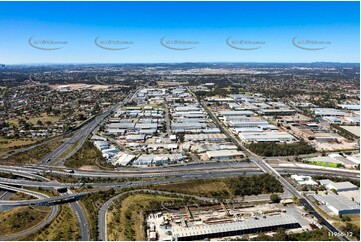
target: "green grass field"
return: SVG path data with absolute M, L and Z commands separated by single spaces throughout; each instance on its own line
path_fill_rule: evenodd
M 308 161 L 309 164 L 317 165 L 319 166 L 332 167 L 334 168 L 341 167 L 341 165 L 336 163 L 332 163 L 321 161 Z

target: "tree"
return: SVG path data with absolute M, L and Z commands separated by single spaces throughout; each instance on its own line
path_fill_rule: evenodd
M 277 194 L 271 194 L 270 196 L 270 200 L 274 203 L 279 203 L 281 199 Z

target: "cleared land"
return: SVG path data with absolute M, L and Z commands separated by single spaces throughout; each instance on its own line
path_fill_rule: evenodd
M 21 232 L 29 229 L 35 226 L 40 223 L 47 218 L 50 213 L 50 207 L 38 207 L 34 208 L 30 207 L 20 207 L 5 211 L 0 211 L 0 226 L 1 236 L 7 236 Z
M 57 148 L 61 143 L 63 139 L 54 139 L 52 141 L 42 145 L 36 147 L 26 151 L 15 154 L 4 159 L 0 159 L 1 164 L 2 163 L 13 164 L 20 164 L 35 163 L 39 161 L 45 156 Z
M 20 146 L 30 145 L 35 143 L 40 140 L 38 139 L 22 138 L 16 139 L 12 139 L 0 138 L 0 150 L 4 149 L 17 148 L 22 147 Z
M 153 189 L 172 192 L 176 192 L 189 194 L 193 195 L 210 197 L 221 198 L 230 198 L 238 196 L 254 195 L 263 194 L 283 192 L 282 186 L 277 179 L 272 176 L 268 174 L 264 174 L 257 176 L 245 177 L 245 176 L 226 178 L 213 179 L 201 180 L 194 180 L 178 183 L 159 185 L 152 187 Z
M 49 115 L 46 113 L 42 113 L 38 116 L 26 117 L 27 118 L 20 117 L 16 119 L 7 120 L 10 125 L 17 126 L 19 126 L 19 120 L 22 119 L 26 120 L 28 122 L 34 125 L 37 125 L 39 121 L 40 122 L 44 124 L 49 123 L 47 122 L 54 123 L 55 123 L 59 121 L 61 117 L 59 116 L 53 116 Z
M 79 150 L 65 162 L 65 166 L 74 168 L 78 168 L 83 166 L 96 165 L 100 166 L 98 165 L 106 166 L 105 158 L 103 157 L 101 152 L 95 147 L 91 141 L 86 141 L 80 150 Z
M 22 238 L 22 240 L 33 241 L 73 241 L 79 240 L 80 236 L 79 235 L 79 228 L 77 220 L 69 205 L 61 205 L 61 210 L 57 217 L 50 224 L 46 226 L 41 230 L 25 238 Z

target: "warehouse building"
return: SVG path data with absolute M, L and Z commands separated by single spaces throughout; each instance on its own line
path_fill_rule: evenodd
M 134 129 L 135 127 L 135 123 L 130 122 L 128 123 L 111 123 L 106 126 L 110 129 Z
M 356 111 L 360 111 L 360 105 L 358 104 L 341 104 L 337 105 L 337 106 L 343 109 Z
M 175 111 L 178 112 L 185 112 L 196 111 L 200 111 L 200 107 L 196 105 L 191 105 L 187 106 L 183 106 L 175 107 Z
M 191 118 L 187 117 L 188 118 L 183 117 L 177 118 L 178 117 L 173 117 L 173 118 L 177 123 L 181 123 L 194 122 L 203 123 L 208 122 L 208 118 L 193 118 L 195 117 Z
M 143 134 L 137 134 L 135 135 L 127 135 L 126 137 L 126 141 L 133 142 L 142 142 L 144 141 L 146 136 Z
M 358 187 L 353 184 L 350 182 L 334 182 L 328 179 L 322 179 L 324 180 L 319 180 L 320 184 L 322 185 L 328 189 L 333 189 L 337 191 L 337 192 L 341 192 L 348 191 L 358 190 Z
M 224 111 L 220 111 L 218 112 L 219 116 L 249 116 L 247 117 L 251 116 L 255 116 L 255 113 L 254 112 L 245 110 L 246 111 L 232 111 L 226 110 Z
M 229 108 L 233 109 L 231 110 L 239 111 L 244 109 L 242 106 L 237 103 L 228 103 Z
M 119 129 L 111 128 L 107 128 L 106 131 L 107 134 L 112 135 L 124 135 L 126 131 L 125 129 Z
M 142 154 L 142 155 L 138 157 L 138 159 L 133 162 L 133 165 L 159 165 L 171 163 L 176 163 L 184 160 L 185 158 L 185 156 L 181 154 L 161 154 L 157 155 L 147 154 Z
M 189 122 L 185 123 L 172 123 L 171 128 L 173 133 L 174 132 L 176 133 L 181 132 L 186 132 L 187 130 L 202 129 L 206 127 L 206 124 L 202 123 L 194 122 Z
M 332 195 L 314 195 L 314 198 L 322 204 L 327 206 L 327 208 L 328 208 L 337 215 L 348 214 L 359 214 L 360 212 L 360 206 L 356 203 L 349 199 L 345 197 L 344 196 L 331 194 Z
M 275 231 L 280 228 L 290 229 L 297 228 L 301 227 L 297 220 L 293 217 L 289 215 L 276 215 L 274 216 L 268 216 L 265 218 L 261 218 L 257 220 L 248 220 L 244 222 L 239 221 L 235 222 L 219 224 L 197 226 L 189 227 L 185 227 L 175 228 L 172 232 L 174 240 L 185 241 L 206 240 L 204 239 L 218 238 L 248 234 L 254 234 L 264 232 Z
M 297 182 L 298 184 L 302 185 L 306 185 L 315 186 L 319 184 L 313 180 L 312 177 L 308 176 L 300 175 L 294 174 L 296 175 L 291 175 L 291 178 Z
M 216 150 L 214 151 L 207 151 L 206 154 L 209 160 L 210 159 L 224 159 L 231 158 L 244 157 L 244 153 L 240 151 L 234 150 Z
M 109 147 L 109 145 L 107 141 L 94 141 L 94 145 L 101 151 L 101 150 L 108 149 Z
M 295 137 L 290 134 L 286 132 L 264 132 L 260 133 L 256 132 L 258 133 L 239 133 L 239 137 L 242 141 L 246 143 L 251 142 L 289 142 L 294 141 L 297 139 Z
M 138 130 L 145 129 L 151 129 L 155 130 L 154 129 L 156 130 L 158 128 L 158 124 L 156 123 L 138 123 L 135 125 L 135 129 L 140 129 Z
M 330 108 L 315 108 L 314 111 L 315 115 L 318 116 L 322 117 L 325 116 L 331 116 L 342 117 L 347 115 L 347 113 L 336 109 Z
M 217 133 L 219 134 L 186 134 L 184 137 L 184 141 L 191 141 L 195 142 L 202 141 L 223 141 L 226 139 L 226 135 L 221 133 Z
M 257 112 L 261 115 L 270 116 L 284 116 L 293 115 L 297 112 L 295 110 L 287 109 L 262 109 Z
M 269 125 L 270 124 L 266 121 L 262 120 L 230 120 L 232 121 L 228 121 L 229 128 L 230 127 L 240 128 L 253 127 L 257 127 Z
M 131 164 L 129 163 L 135 159 L 135 156 L 133 155 L 119 152 L 119 153 L 115 155 L 111 161 L 112 164 L 115 165 L 120 165 L 125 166 Z

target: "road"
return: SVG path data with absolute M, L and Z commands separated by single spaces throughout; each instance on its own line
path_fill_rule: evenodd
M 57 215 L 59 211 L 59 207 L 60 206 L 56 205 L 51 207 L 51 212 L 47 218 L 43 221 L 37 225 L 31 228 L 21 232 L 16 232 L 18 233 L 8 236 L 0 237 L 0 241 L 7 241 L 20 239 L 25 237 L 43 228 L 54 220 Z M 41 200 L 49 198 L 47 195 L 40 193 L 23 189 L 4 185 L 0 184 L 0 188 L 3 189 L 15 192 L 19 192 L 23 193 L 39 198 L 39 200 Z M 0 211 L 3 208 L 7 209 L 8 208 L 14 208 L 12 207 L 3 207 L 0 203 Z M 1 201 L 1 203 L 5 203 L 10 201 L 9 200 L 7 201 Z M 27 204 L 30 205 L 30 203 Z
M 139 190 L 134 190 L 118 194 L 114 196 L 105 202 L 99 210 L 98 217 L 98 233 L 99 231 L 98 240 L 101 241 L 107 241 L 107 218 L 106 216 L 109 208 L 113 201 L 122 196 L 126 195 L 130 193 L 132 194 L 137 193 L 150 193 L 163 195 L 168 196 L 172 196 L 179 197 L 197 199 L 195 200 L 211 203 L 218 203 L 222 202 L 229 203 L 243 201 L 265 201 L 263 200 L 269 201 L 270 194 L 264 194 L 256 196 L 245 196 L 244 199 L 237 201 L 230 199 L 226 199 L 225 201 L 214 198 L 205 197 L 192 195 L 188 194 L 171 192 L 155 190 L 147 189 L 137 189 Z M 281 193 L 283 194 L 278 194 L 283 198 L 289 198 L 291 194 L 285 193 Z M 166 207 L 163 208 L 167 209 Z
M 123 195 L 125 194 L 123 193 L 121 193 L 111 198 L 105 202 L 99 210 L 98 217 L 98 240 L 101 241 L 107 241 L 107 219 L 106 217 L 109 206 L 113 203 L 113 201 Z
M 165 108 L 165 116 L 166 130 L 168 137 L 171 135 L 171 125 L 169 111 L 169 107 L 166 101 Z
M 79 225 L 80 233 L 80 237 L 81 241 L 90 241 L 89 226 L 84 212 L 78 201 L 72 201 L 74 202 L 70 202 L 69 204 L 77 219 Z M 73 193 L 68 188 L 67 194 L 72 195 Z
M 59 211 L 59 206 L 53 206 L 51 207 L 52 209 L 50 215 L 42 222 L 39 224 L 27 230 L 20 232 L 16 232 L 18 233 L 9 236 L 1 237 L 0 236 L 0 241 L 10 241 L 19 239 L 24 238 L 26 238 L 26 236 L 30 235 L 43 228 L 47 225 L 51 223 L 56 217 Z
M 108 117 L 112 112 L 116 110 L 120 107 L 125 103 L 127 103 L 129 98 L 133 98 L 134 93 L 132 92 L 127 95 L 127 96 L 123 101 L 97 116 L 91 121 L 83 126 L 77 131 L 74 134 L 69 140 L 63 143 L 59 146 L 53 151 L 40 160 L 38 163 L 42 165 L 57 162 L 65 152 L 69 150 L 74 144 L 77 144 L 75 148 L 68 153 L 65 157 L 60 160 L 60 165 L 64 165 L 64 162 L 83 146 L 88 137 L 95 128 L 97 128 L 104 119 Z
M 29 180 L 0 178 L 0 188 L 11 191 L 20 192 L 29 194 L 29 191 L 21 188 L 11 187 L 16 186 L 32 187 L 31 186 L 47 188 L 52 187 L 74 187 L 84 185 L 79 183 L 62 183 L 54 182 L 39 175 L 44 172 L 56 175 L 95 178 L 158 178 L 151 180 L 145 180 L 130 182 L 111 182 L 85 183 L 97 188 L 91 191 L 74 194 L 69 193 L 54 197 L 42 197 L 34 192 L 30 195 L 35 195 L 38 199 L 15 201 L 5 201 L 0 199 L 0 208 L 11 208 L 19 206 L 40 206 L 49 205 L 57 209 L 57 203 L 69 203 L 76 216 L 80 226 L 80 233 L 82 240 L 89 240 L 89 230 L 86 218 L 77 200 L 86 194 L 114 188 L 121 188 L 136 187 L 197 179 L 217 178 L 244 175 L 256 175 L 264 173 L 270 174 L 278 179 L 284 187 L 287 193 L 298 197 L 304 206 L 308 208 L 313 215 L 332 232 L 339 232 L 319 214 L 315 210 L 310 202 L 301 194 L 287 181 L 280 174 L 292 173 L 313 175 L 338 175 L 359 179 L 359 173 L 355 171 L 336 169 L 327 170 L 322 168 L 289 166 L 290 167 L 281 167 L 278 163 L 268 164 L 266 159 L 261 158 L 248 151 L 238 139 L 220 122 L 216 116 L 207 106 L 207 102 L 201 102 L 203 107 L 220 130 L 227 135 L 238 148 L 244 152 L 246 156 L 250 159 L 250 163 L 244 162 L 200 163 L 174 166 L 170 166 L 162 168 L 122 168 L 117 171 L 84 171 L 76 170 L 71 173 L 63 171 L 58 168 L 50 167 L 49 164 L 60 160 L 60 165 L 64 164 L 65 160 L 81 148 L 87 138 L 111 113 L 124 104 L 135 97 L 137 91 L 128 95 L 122 102 L 96 117 L 91 122 L 87 123 L 77 130 L 71 138 L 41 160 L 40 165 L 23 167 L 0 166 L 0 171 L 10 172 L 17 176 L 31 179 Z M 104 203 L 104 208 L 99 216 L 105 217 L 107 209 L 113 200 Z M 106 224 L 103 232 L 98 232 L 102 239 L 106 239 Z M 75 145 L 77 146 L 65 156 L 63 154 Z M 340 240 L 348 240 L 344 236 L 340 236 Z M 256 197 L 252 199 L 257 199 L 260 197 Z
M 122 173 L 114 175 L 110 173 L 95 174 L 80 173 L 78 177 L 97 178 L 112 178 L 116 179 L 125 178 L 144 178 L 163 179 L 166 177 L 188 177 L 189 179 L 199 177 L 211 176 L 217 173 L 218 176 L 229 176 L 229 174 L 234 174 L 237 176 L 244 174 L 262 174 L 261 170 L 257 167 L 244 167 L 220 167 L 218 169 L 208 169 L 204 168 L 203 170 L 196 171 L 191 171 L 167 172 L 166 170 L 163 172 L 150 173 L 146 174 L 140 172 L 138 173 L 122 174 Z M 39 181 L 20 179 L 0 178 L 0 184 L 16 186 L 31 187 L 53 188 L 70 187 L 81 187 L 85 185 L 89 185 L 93 187 L 100 187 L 123 184 L 123 182 L 119 181 L 90 182 L 62 183 L 54 181 Z M 291 174 L 308 175 L 313 176 L 318 175 L 339 176 L 357 180 L 360 177 L 356 174 L 340 173 L 336 173 L 332 171 L 321 171 L 303 168 L 285 168 L 277 167 L 276 171 L 282 174 Z M 64 173 L 65 176 L 69 174 Z
M 312 208 L 312 212 L 318 219 L 320 223 L 325 225 L 331 232 L 336 232 L 339 234 L 338 238 L 342 240 L 347 241 L 348 239 L 344 236 L 331 224 L 325 219 L 316 211 L 313 208 L 310 202 L 301 194 L 285 179 L 273 168 L 263 159 L 256 156 L 252 153 L 248 151 L 238 139 L 234 137 L 233 133 L 230 132 L 229 129 L 224 126 L 218 119 L 215 115 L 208 107 L 206 102 L 201 101 L 201 104 L 208 114 L 220 129 L 232 140 L 235 145 L 247 155 L 251 162 L 254 162 L 262 171 L 271 175 L 277 178 L 286 189 L 299 199 L 304 206 L 310 209 Z M 188 89 L 191 94 L 195 96 L 195 94 Z

